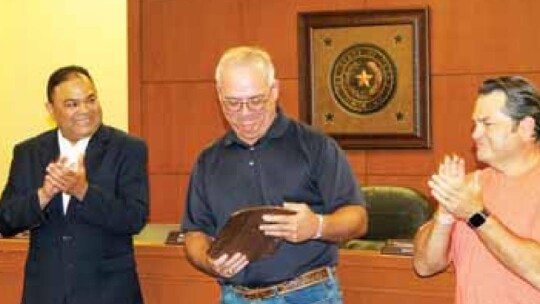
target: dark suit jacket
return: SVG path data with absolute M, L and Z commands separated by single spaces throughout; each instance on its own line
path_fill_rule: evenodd
M 147 148 L 143 141 L 111 127 L 102 125 L 90 140 L 85 155 L 85 165 L 89 187 L 83 202 L 71 197 L 67 213 L 63 214 L 61 193 L 55 196 L 43 211 L 40 207 L 36 191 L 42 185 L 47 165 L 59 157 L 57 130 L 51 130 L 15 146 L 9 177 L 0 201 L 0 233 L 6 237 L 30 229 L 30 245 L 25 270 L 25 278 L 22 304 L 60 304 L 64 303 L 85 304 L 124 304 L 143 303 L 136 271 L 132 236 L 140 231 L 145 224 L 148 214 Z

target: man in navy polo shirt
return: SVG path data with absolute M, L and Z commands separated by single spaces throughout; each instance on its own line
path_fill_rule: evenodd
M 253 47 L 237 47 L 228 50 L 222 55 L 215 72 L 217 90 L 223 114 L 232 129 L 201 153 L 192 171 L 182 229 L 186 234 L 186 253 L 193 265 L 208 274 L 216 277 L 222 288 L 222 303 L 342 303 L 341 296 L 334 270 L 338 257 L 337 242 L 363 235 L 368 227 L 363 196 L 346 157 L 334 140 L 302 124 L 288 118 L 277 105 L 279 87 L 274 75 L 274 67 L 269 55 L 263 50 Z M 281 206 L 296 213 L 289 215 L 263 215 L 264 224 L 259 227 L 267 235 L 281 238 L 285 240 L 273 255 L 251 262 L 241 252 L 212 259 L 207 253 L 213 241 L 232 213 L 242 208 L 261 205 L 268 206 Z

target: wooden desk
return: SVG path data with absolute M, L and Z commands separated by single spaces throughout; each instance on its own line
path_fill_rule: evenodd
M 341 250 L 338 274 L 344 293 L 345 303 L 358 304 L 383 304 L 388 303 L 413 304 L 453 304 L 454 281 L 453 274 L 449 272 L 427 279 L 418 278 L 412 270 L 410 257 L 382 255 L 375 251 L 351 250 Z M 218 303 L 219 289 L 213 278 L 208 277 L 194 269 L 187 261 L 181 246 L 167 246 L 162 244 L 166 234 L 170 229 L 177 228 L 177 225 L 149 225 L 136 239 L 136 254 L 140 279 L 146 304 L 193 303 Z M 2 304 L 19 304 L 22 288 L 23 272 L 22 272 L 28 244 L 27 240 L 13 239 L 0 239 L 0 292 Z

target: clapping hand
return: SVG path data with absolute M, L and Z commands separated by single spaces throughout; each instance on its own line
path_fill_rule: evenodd
M 466 176 L 465 171 L 465 161 L 460 157 L 454 155 L 452 156 L 445 156 L 444 160 L 440 163 L 438 174 L 433 175 L 428 183 L 431 190 L 431 194 L 436 198 L 440 205 L 439 212 L 443 213 L 447 212 L 451 214 L 456 218 L 461 219 L 467 219 L 473 214 L 483 208 L 479 178 L 476 172 L 470 176 Z
M 57 189 L 67 194 L 75 196 L 78 200 L 82 201 L 89 185 L 86 178 L 86 171 L 84 165 L 84 159 L 82 155 L 80 155 L 76 163 L 69 163 L 66 157 L 62 157 L 57 161 L 49 164 L 46 169 L 47 174 L 45 177 L 45 183 L 52 185 L 53 189 Z

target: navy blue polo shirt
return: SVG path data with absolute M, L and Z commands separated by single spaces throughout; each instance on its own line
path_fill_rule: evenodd
M 364 205 L 363 195 L 345 155 L 334 140 L 303 124 L 289 119 L 279 109 L 276 118 L 266 135 L 253 146 L 246 145 L 231 131 L 201 153 L 192 171 L 182 226 L 183 231 L 200 231 L 215 237 L 233 212 L 244 207 L 260 205 L 282 205 L 284 201 L 307 203 L 315 213 L 330 214 L 340 206 L 352 204 Z M 254 287 L 269 285 L 293 278 L 312 269 L 323 266 L 332 266 L 337 263 L 338 249 L 336 244 L 317 240 L 312 240 L 296 244 L 283 242 L 275 254 L 251 263 L 241 272 L 234 277 L 221 282 Z

